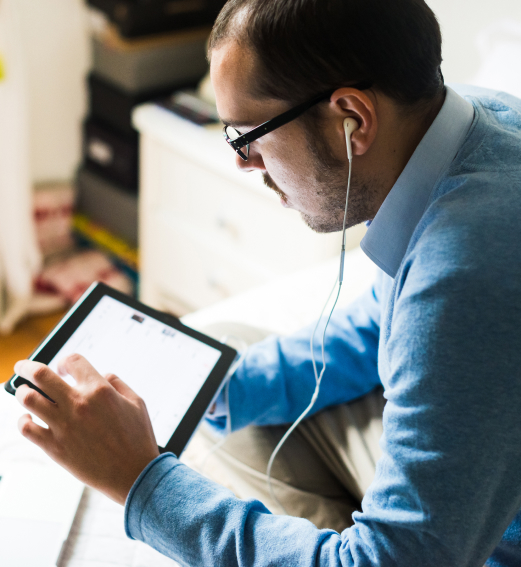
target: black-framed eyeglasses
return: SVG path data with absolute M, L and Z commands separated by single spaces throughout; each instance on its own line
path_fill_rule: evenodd
M 249 147 L 252 142 L 295 119 L 313 106 L 329 98 L 338 89 L 333 89 L 315 96 L 313 99 L 300 104 L 293 108 L 267 121 L 245 134 L 242 134 L 232 126 L 225 125 L 223 129 L 223 134 L 227 142 L 244 161 L 247 161 L 249 154 Z M 348 87 L 360 90 L 368 90 L 373 84 L 369 81 L 364 81 Z

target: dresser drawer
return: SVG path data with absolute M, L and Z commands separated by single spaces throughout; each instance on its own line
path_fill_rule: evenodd
M 246 257 L 229 253 L 213 241 L 207 238 L 191 225 L 165 213 L 154 214 L 153 239 L 158 244 L 152 268 L 153 272 L 146 275 L 152 277 L 159 295 L 169 296 L 192 309 L 203 307 L 267 282 L 274 274 L 253 262 Z
M 283 208 L 275 195 L 259 181 L 260 190 L 255 191 L 248 187 L 243 187 L 207 170 L 201 165 L 173 154 L 165 153 L 160 172 L 160 201 L 162 209 L 178 217 L 189 219 L 191 224 L 209 235 L 210 239 L 218 241 L 222 247 L 233 251 L 237 254 L 248 255 L 275 272 L 284 274 L 337 254 L 340 247 L 340 238 L 338 234 L 318 235 L 306 226 L 297 212 Z

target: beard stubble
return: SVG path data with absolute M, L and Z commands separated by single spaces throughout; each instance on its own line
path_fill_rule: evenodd
M 310 198 L 319 203 L 319 213 L 312 215 L 300 212 L 303 221 L 316 233 L 326 233 L 342 231 L 347 189 L 347 180 L 346 163 L 334 156 L 328 143 L 320 130 L 308 124 L 306 128 L 308 147 L 310 152 L 315 189 Z M 346 220 L 346 229 L 374 218 L 377 192 L 375 183 L 365 182 L 353 172 L 349 194 L 348 210 Z M 286 205 L 288 202 L 287 197 L 267 172 L 263 172 L 263 178 L 264 184 L 275 192 Z

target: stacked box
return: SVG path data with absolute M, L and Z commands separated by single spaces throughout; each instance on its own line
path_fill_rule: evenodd
M 225 0 L 88 0 L 88 4 L 104 13 L 117 28 L 121 36 L 129 38 L 197 27 L 203 25 L 211 25 L 225 3 Z
M 108 180 L 86 167 L 81 167 L 78 172 L 77 179 L 77 206 L 79 211 L 97 224 L 104 227 L 116 235 L 120 236 L 133 246 L 137 246 L 138 238 L 138 227 L 137 198 L 123 187 L 113 182 Z
M 198 81 L 206 73 L 208 66 L 206 55 L 206 42 L 211 29 L 206 27 L 193 30 L 186 30 L 176 33 L 129 41 L 120 37 L 114 29 L 109 29 L 102 35 L 92 37 L 93 64 L 96 74 L 124 90 L 135 94 L 151 92 L 169 87 L 173 89 Z
M 84 162 L 86 166 L 106 179 L 121 186 L 131 193 L 137 195 L 138 189 L 138 137 L 135 133 L 127 134 L 121 132 L 96 119 L 90 118 L 84 122 L 83 143 L 83 150 Z
M 137 105 L 151 100 L 163 98 L 172 93 L 175 87 L 171 85 L 150 91 L 138 92 L 127 91 L 113 84 L 93 73 L 91 73 L 88 78 L 90 116 L 125 134 L 132 135 L 137 133 L 132 125 L 132 111 Z
M 111 13 L 112 17 L 128 9 L 131 14 L 125 24 L 107 27 L 104 31 L 92 37 L 93 67 L 87 81 L 89 96 L 89 115 L 83 124 L 83 164 L 78 173 L 78 212 L 86 215 L 95 223 L 113 232 L 133 245 L 137 245 L 137 217 L 139 186 L 139 138 L 131 123 L 133 107 L 144 102 L 164 97 L 181 88 L 195 87 L 207 71 L 206 43 L 210 30 L 208 26 L 188 29 L 188 25 L 210 24 L 215 16 L 208 20 L 210 5 L 215 6 L 215 2 L 203 1 L 207 16 L 194 20 L 189 24 L 180 15 L 174 28 L 164 22 L 155 28 L 151 23 L 162 10 L 186 9 L 186 14 L 199 11 L 194 8 L 199 1 L 174 0 L 168 3 L 159 0 L 103 1 L 89 2 Z M 139 30 L 146 34 L 166 30 L 179 29 L 179 31 L 138 37 Z M 131 15 L 145 12 L 149 15 L 139 22 Z

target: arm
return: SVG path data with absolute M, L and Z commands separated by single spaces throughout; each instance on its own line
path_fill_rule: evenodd
M 81 384 L 71 393 L 47 367 L 32 362 L 16 368 L 59 401 L 55 407 L 23 386 L 16 394 L 20 401 L 50 425 L 48 432 L 22 417 L 21 431 L 76 476 L 120 501 L 127 496 L 131 477 L 134 485 L 127 499 L 126 531 L 185 565 L 254 567 L 268 564 L 330 567 L 363 566 L 375 567 L 460 565 L 467 567 L 482 565 L 521 506 L 521 482 L 517 473 L 521 432 L 518 421 L 521 393 L 518 382 L 521 363 L 521 294 L 508 293 L 510 284 L 521 279 L 517 271 L 513 280 L 498 270 L 470 270 L 464 258 L 450 258 L 449 267 L 463 265 L 462 270 L 424 277 L 444 260 L 429 252 L 427 267 L 421 257 L 412 261 L 395 291 L 395 320 L 386 329 L 382 350 L 390 371 L 385 380 L 387 403 L 384 415 L 383 455 L 374 481 L 362 503 L 363 512 L 353 514 L 355 524 L 340 535 L 330 530 L 319 530 L 306 520 L 272 515 L 257 501 L 239 501 L 228 491 L 178 463 L 173 454 L 158 458 L 142 403 L 115 378 L 105 382 L 78 359 L 71 360 L 82 367 L 68 370 Z M 129 422 L 133 426 L 131 439 L 127 433 Z
M 315 327 L 315 323 L 288 337 L 271 337 L 249 348 L 245 360 L 233 375 L 224 394 L 228 399 L 232 431 L 250 424 L 261 425 L 270 425 L 295 421 L 309 403 L 315 387 L 315 381 L 309 347 L 311 333 Z M 313 413 L 323 408 L 353 400 L 366 394 L 380 384 L 377 368 L 380 310 L 377 283 L 346 308 L 335 310 L 326 333 L 325 348 L 327 369 Z M 318 373 L 321 368 L 321 347 L 323 328 L 322 324 L 315 335 L 314 350 Z M 227 425 L 227 418 L 222 415 L 208 421 L 215 427 L 224 431 Z M 218 407 L 225 407 L 225 400 L 221 397 Z
M 431 278 L 424 276 L 443 260 L 431 253 L 425 266 L 422 258 L 412 261 L 395 291 L 395 314 L 383 346 L 390 370 L 385 380 L 387 403 L 384 415 L 383 457 L 378 464 L 376 477 L 362 504 L 363 512 L 353 514 L 354 526 L 339 534 L 329 530 L 319 530 L 305 520 L 271 515 L 258 501 L 242 501 L 177 462 L 173 456 L 162 457 L 136 482 L 127 502 L 127 533 L 152 545 L 184 565 L 253 567 L 266 565 L 400 567 L 410 566 L 437 567 L 442 565 L 481 566 L 493 550 L 521 505 L 521 482 L 517 473 L 521 432 L 518 425 L 521 396 L 518 377 L 521 364 L 520 299 L 513 300 L 507 290 L 482 271 L 450 270 Z

